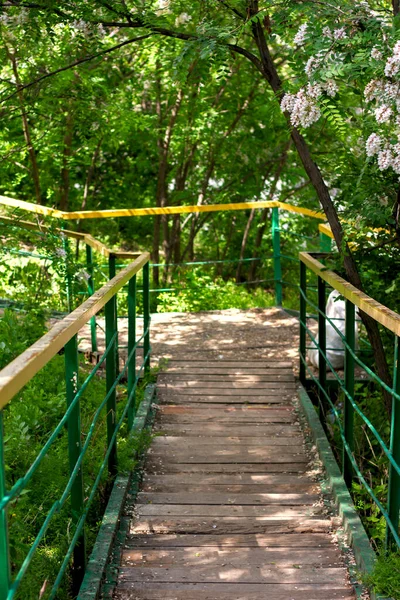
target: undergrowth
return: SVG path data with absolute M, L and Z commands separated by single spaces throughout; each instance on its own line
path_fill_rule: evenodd
M 24 476 L 66 411 L 64 356 L 56 355 L 16 396 L 4 410 L 4 437 L 6 480 L 8 489 Z M 20 568 L 53 505 L 62 495 L 69 477 L 67 428 L 64 428 L 19 497 L 9 505 L 9 524 L 10 552 L 14 577 Z M 47 599 L 74 533 L 69 500 L 63 508 L 55 514 L 37 550 L 16 596 L 20 600 Z M 38 317 L 38 321 L 21 315 L 17 316 L 9 309 L 0 320 L 0 366 L 2 367 L 20 353 L 41 334 L 44 327 L 44 320 Z M 106 451 L 106 408 L 103 408 L 83 464 L 84 488 L 85 501 L 88 497 Z M 106 394 L 105 369 L 100 369 L 81 397 L 81 419 L 82 443 L 84 443 L 97 408 Z M 125 423 L 118 436 L 118 450 L 119 472 L 128 472 L 134 468 L 136 453 L 149 445 L 150 437 L 148 433 L 130 437 Z M 106 468 L 88 515 L 86 531 L 88 554 L 93 546 L 106 504 L 110 487 Z M 127 398 L 126 385 L 120 385 L 117 389 L 117 421 L 121 414 Z M 60 600 L 70 600 L 70 581 L 68 571 L 56 596 Z M 80 356 L 80 384 L 87 376 L 93 367 Z M 138 407 L 143 397 L 147 378 L 136 392 L 136 403 Z

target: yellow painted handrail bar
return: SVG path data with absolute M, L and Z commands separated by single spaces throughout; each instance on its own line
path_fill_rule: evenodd
M 71 238 L 78 239 L 100 253 L 107 258 L 111 255 L 121 259 L 133 259 L 140 256 L 141 252 L 115 251 L 108 248 L 101 242 L 89 234 L 63 229 L 56 228 L 57 232 Z M 36 231 L 49 230 L 50 228 L 46 226 L 28 222 L 29 221 L 21 221 L 10 218 L 11 217 L 0 216 L 0 221 L 12 224 L 14 223 L 22 228 Z
M 0 373 L 0 410 L 5 407 L 31 378 L 36 375 L 75 334 L 122 288 L 149 260 L 150 254 L 145 252 L 132 263 L 126 267 L 117 275 L 75 310 L 55 325 L 42 337 L 3 369 Z
M 317 219 L 325 220 L 326 218 L 323 213 L 277 201 L 265 201 L 243 202 L 223 204 L 180 206 L 156 207 L 125 209 L 112 209 L 92 211 L 79 211 L 69 212 L 61 211 L 27 202 L 0 196 L 0 204 L 17 208 L 38 214 L 49 216 L 59 219 L 66 220 L 125 217 L 161 215 L 168 214 L 183 214 L 242 210 L 270 208 L 279 207 L 287 211 L 297 213 Z
M 400 336 L 400 315 L 380 303 L 361 291 L 338 275 L 324 266 L 324 265 L 309 254 L 305 252 L 299 252 L 299 259 L 311 270 L 325 281 L 342 295 L 379 323 L 397 335 Z

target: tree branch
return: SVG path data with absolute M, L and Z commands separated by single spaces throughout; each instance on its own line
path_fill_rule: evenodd
M 135 42 L 150 38 L 154 34 L 150 33 L 139 37 L 129 39 L 103 51 L 94 54 L 80 59 L 53 71 L 45 74 L 30 82 L 19 87 L 18 91 L 21 91 L 29 88 L 46 79 L 75 67 L 99 57 L 110 53 L 125 46 Z M 3 103 L 6 102 L 17 94 L 17 90 L 0 101 Z

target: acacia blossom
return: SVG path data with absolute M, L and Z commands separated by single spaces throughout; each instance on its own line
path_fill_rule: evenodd
M 297 33 L 294 38 L 294 43 L 297 47 L 303 44 L 306 38 L 308 26 L 307 22 L 306 24 L 301 25 Z
M 290 112 L 290 120 L 293 126 L 297 127 L 301 126 L 307 128 L 315 122 L 319 120 L 321 113 L 319 106 L 316 103 L 314 98 L 308 95 L 304 89 L 300 89 L 296 95 L 286 94 L 281 103 L 281 110 Z
M 385 148 L 378 153 L 378 166 L 381 171 L 385 170 L 392 166 L 393 158 L 393 156 L 390 149 L 389 148 Z
M 389 121 L 393 113 L 393 111 L 390 107 L 386 105 L 382 105 L 375 109 L 375 117 L 377 122 L 380 123 L 385 123 Z
M 371 157 L 377 154 L 381 150 L 382 144 L 382 138 L 378 135 L 376 133 L 372 133 L 369 137 L 366 142 L 366 152 L 368 157 Z

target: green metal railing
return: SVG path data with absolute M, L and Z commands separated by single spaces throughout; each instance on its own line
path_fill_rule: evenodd
M 350 490 L 354 481 L 363 487 L 384 518 L 386 525 L 386 548 L 400 548 L 399 522 L 400 502 L 400 357 L 399 350 L 400 316 L 356 289 L 309 254 L 300 252 L 300 382 L 308 388 L 311 382 L 315 387 L 318 399 L 320 419 L 325 430 L 329 429 L 327 417 L 328 412 L 333 414 L 342 444 L 342 474 Z M 356 348 L 355 320 L 356 316 L 356 307 L 374 319 L 394 336 L 394 353 L 393 384 L 389 386 L 359 357 Z M 356 421 L 373 435 L 376 444 L 388 461 L 388 493 L 385 501 L 379 499 L 359 466 L 355 449 L 356 429 Z M 389 393 L 392 398 L 390 440 L 384 441 L 384 436 L 360 407 L 356 390 L 356 366 L 363 370 L 376 389 Z M 334 321 L 326 315 L 326 288 L 327 284 L 338 291 L 345 299 L 345 334 L 341 332 Z M 334 329 L 343 344 L 344 362 L 344 375 L 334 368 L 329 358 L 329 350 L 326 346 L 326 328 L 327 322 Z M 317 376 L 306 361 L 307 338 L 311 339 L 311 347 L 318 349 L 319 367 Z M 317 304 L 311 300 L 307 292 L 307 273 L 316 275 L 318 280 L 318 299 Z M 332 373 L 333 379 L 344 398 L 342 413 L 330 393 L 332 381 L 327 378 L 327 371 Z M 311 306 L 318 316 L 318 338 L 308 324 L 307 306 Z M 382 411 L 384 406 L 382 399 Z
M 110 482 L 114 479 L 118 471 L 117 440 L 121 427 L 127 422 L 128 430 L 132 427 L 135 411 L 135 394 L 140 377 L 150 369 L 149 254 L 144 253 L 112 279 L 78 308 L 58 323 L 45 335 L 0 372 L 0 600 L 11 600 L 17 596 L 21 584 L 50 526 L 59 512 L 69 507 L 73 530 L 72 537 L 50 592 L 47 596 L 50 600 L 57 597 L 57 591 L 67 573 L 71 573 L 74 593 L 78 591 L 84 574 L 87 558 L 85 524 L 103 476 L 107 471 Z M 45 443 L 26 473 L 8 489 L 6 481 L 4 447 L 3 416 L 9 402 L 63 347 L 65 351 L 65 413 Z M 64 490 L 59 498 L 44 517 L 39 531 L 18 571 L 13 574 L 9 548 L 8 531 L 8 509 L 22 494 L 66 427 L 68 438 L 69 473 Z M 106 348 L 99 361 L 83 382 L 79 383 L 78 331 L 104 308 L 105 312 L 106 332 Z M 80 400 L 94 378 L 105 365 L 106 375 L 106 395 L 99 403 L 86 435 L 82 437 Z M 95 429 L 101 418 L 102 411 L 106 411 L 106 436 L 104 456 L 94 481 L 85 480 L 84 460 L 95 434 Z M 129 320 L 127 357 L 123 368 L 118 373 L 117 352 L 118 333 L 117 324 L 117 294 L 127 283 L 128 287 Z M 143 334 L 137 339 L 136 288 L 136 276 L 140 271 L 143 275 Z M 119 404 L 118 417 L 116 400 L 117 386 L 121 384 L 127 377 L 127 396 L 124 405 Z M 138 347 L 143 348 L 143 361 L 137 368 L 136 357 Z M 86 486 L 91 483 L 90 491 Z

